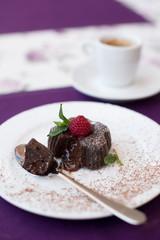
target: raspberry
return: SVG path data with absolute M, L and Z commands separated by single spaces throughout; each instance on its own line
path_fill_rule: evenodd
M 72 119 L 70 122 L 69 129 L 71 133 L 75 136 L 87 136 L 91 130 L 91 125 L 89 121 L 82 115 L 81 115 L 77 116 L 78 117 Z

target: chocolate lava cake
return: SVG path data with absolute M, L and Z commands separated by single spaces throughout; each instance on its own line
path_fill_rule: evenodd
M 36 175 L 46 175 L 49 173 L 57 172 L 56 171 L 57 163 L 54 159 L 53 157 L 53 153 L 46 147 L 33 138 L 28 142 L 30 143 L 26 144 L 25 159 L 23 166 L 23 168 L 24 168 L 29 172 Z
M 71 132 L 68 130 L 59 134 L 59 135 L 53 137 L 49 136 L 48 141 L 48 148 L 53 154 L 55 158 L 62 158 L 61 167 L 68 171 L 75 171 L 80 168 L 85 167 L 89 169 L 94 170 L 101 168 L 104 164 L 104 158 L 108 153 L 111 147 L 111 137 L 110 132 L 107 126 L 99 122 L 91 123 L 91 129 L 90 134 L 84 137 L 73 136 Z M 50 131 L 53 131 L 53 127 Z

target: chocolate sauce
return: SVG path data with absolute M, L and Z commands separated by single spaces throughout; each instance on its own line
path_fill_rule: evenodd
M 64 151 L 62 155 L 62 159 L 61 166 L 62 168 L 68 171 L 77 171 L 82 165 L 80 159 L 81 159 L 79 155 L 81 155 L 78 153 L 80 153 L 79 148 L 79 146 L 80 148 L 79 143 L 78 138 L 76 142 L 72 142 L 65 150 L 64 148 Z
M 80 153 L 80 146 L 79 141 L 77 136 L 73 136 L 69 130 L 66 130 L 68 131 L 62 133 L 57 136 L 53 137 L 49 137 L 48 142 L 48 147 L 50 151 L 52 151 L 53 154 L 55 158 L 62 158 L 61 167 L 62 168 L 68 171 L 77 171 L 81 166 Z M 53 128 L 50 130 L 53 131 Z

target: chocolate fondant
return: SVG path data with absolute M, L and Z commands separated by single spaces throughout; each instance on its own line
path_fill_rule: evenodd
M 66 170 L 71 171 L 75 171 L 83 167 L 94 170 L 104 166 L 104 158 L 108 153 L 110 149 L 111 145 L 111 137 L 110 132 L 107 126 L 101 123 L 97 122 L 95 123 L 91 123 L 91 131 L 89 135 L 84 137 L 81 137 L 73 136 L 69 130 L 58 135 L 59 136 L 49 137 L 48 140 L 48 146 L 49 150 L 53 153 L 54 157 L 58 158 L 62 158 L 61 167 Z M 52 127 L 51 132 L 53 129 Z
M 46 147 L 33 138 L 32 138 L 26 146 L 25 157 L 25 161 L 23 167 L 29 172 L 36 175 L 47 175 L 48 173 L 52 173 L 56 172 L 57 163 L 54 159 L 53 157 L 53 153 Z

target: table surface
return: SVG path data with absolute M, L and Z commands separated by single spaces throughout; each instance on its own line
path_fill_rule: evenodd
M 0 23 L 0 33 L 14 32 L 45 29 L 73 27 L 97 25 L 108 24 L 123 23 L 130 22 L 140 22 L 144 21 L 144 18 L 133 12 L 128 10 L 125 6 L 119 4 L 112 0 L 91 0 L 82 0 L 78 1 L 72 0 L 36 0 L 20 1 L 22 0 L 10 1 L 11 2 L 1 0 L 0 3 L 1 8 Z
M 160 235 L 160 196 L 140 208 L 148 217 L 148 221 L 144 224 L 140 226 L 133 226 L 121 221 L 115 217 L 103 218 L 104 219 L 79 221 L 54 219 L 40 216 L 22 210 L 8 203 L 1 198 L 0 203 L 1 210 L 0 213 L 0 239 L 10 239 L 14 240 L 23 239 L 65 239 L 105 239 L 151 239 L 159 239 Z M 73 0 L 62 1 L 58 0 L 53 1 L 49 0 L 28 0 L 26 3 L 19 0 L 12 2 L 0 0 L 0 33 L 6 33 L 22 31 L 56 28 L 73 27 L 93 25 L 125 23 L 134 22 L 140 23 L 147 21 L 143 18 L 117 2 L 110 0 L 82 0 L 78 2 Z M 78 92 L 70 86 L 66 88 L 61 88 L 38 91 L 13 93 L 12 94 L 0 95 L 0 123 L 2 123 L 14 115 L 30 108 L 50 103 L 66 101 L 99 101 L 93 98 L 88 97 Z M 141 113 L 152 119 L 160 124 L 160 116 L 159 112 L 160 100 L 160 93 L 158 95 L 142 100 L 131 102 L 113 102 L 113 104 L 117 104 Z

